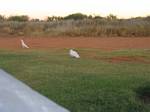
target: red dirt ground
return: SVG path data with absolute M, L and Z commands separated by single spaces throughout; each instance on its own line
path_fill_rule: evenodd
M 57 48 L 97 48 L 103 50 L 111 50 L 128 49 L 150 49 L 150 38 L 147 37 L 147 38 L 142 37 L 138 38 L 123 38 L 119 37 L 105 38 L 92 38 L 76 37 L 71 38 L 71 37 L 62 38 L 58 37 L 54 38 L 53 37 L 45 38 L 44 37 L 38 38 L 34 37 L 36 38 L 23 38 L 26 43 L 27 43 L 30 48 L 36 49 L 40 49 Z M 0 48 L 9 49 L 17 49 L 21 48 L 21 46 L 20 41 L 21 37 L 13 37 L 9 38 L 4 37 L 0 37 Z

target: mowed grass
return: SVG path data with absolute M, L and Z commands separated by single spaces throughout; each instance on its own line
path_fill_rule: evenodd
M 150 58 L 150 50 L 131 50 L 109 51 L 102 51 L 95 49 L 77 49 L 81 55 L 81 59 L 73 59 L 68 56 L 68 49 L 51 49 L 47 50 L 30 50 L 16 51 L 0 50 L 0 67 L 10 73 L 18 79 L 24 82 L 32 88 L 37 91 L 44 95 L 73 112 L 150 112 L 150 103 L 145 103 L 139 99 L 136 93 L 137 88 L 141 87 L 145 85 L 150 85 L 150 63 L 132 61 L 114 62 L 109 62 L 100 58 L 94 58 L 95 55 L 97 57 L 103 57 L 126 56 L 140 56 L 149 62 Z M 94 53 L 94 56 L 90 56 Z

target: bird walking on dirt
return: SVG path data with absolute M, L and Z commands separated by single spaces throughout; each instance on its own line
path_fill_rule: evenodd
M 80 57 L 77 51 L 76 51 L 72 49 L 69 50 L 69 55 L 74 58 L 80 58 Z
M 22 48 L 29 48 L 25 43 L 22 38 L 21 41 Z

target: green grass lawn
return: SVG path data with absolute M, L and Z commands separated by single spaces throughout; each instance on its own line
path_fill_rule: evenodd
M 107 51 L 102 51 L 95 49 L 78 49 L 81 55 L 81 59 L 73 59 L 68 56 L 68 49 L 50 49 L 48 50 L 26 50 L 20 51 L 0 50 L 0 68 L 2 68 L 20 80 L 24 82 L 32 88 L 37 91 L 70 110 L 72 112 L 150 112 L 150 104 L 143 101 L 139 99 L 136 93 L 137 88 L 141 87 L 145 85 L 150 85 L 150 63 L 139 62 L 133 61 L 126 61 L 114 63 L 103 60 L 100 59 L 105 57 L 124 56 L 139 56 L 143 57 L 146 61 L 150 61 L 150 50 L 133 50 Z M 94 58 L 88 55 L 94 53 L 94 57 L 95 56 L 100 58 Z

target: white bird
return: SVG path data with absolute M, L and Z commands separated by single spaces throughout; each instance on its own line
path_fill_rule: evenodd
M 21 38 L 21 42 L 22 48 L 29 48 L 22 39 Z
M 69 55 L 72 57 L 76 58 L 80 58 L 79 54 L 74 50 L 72 49 L 69 50 Z

